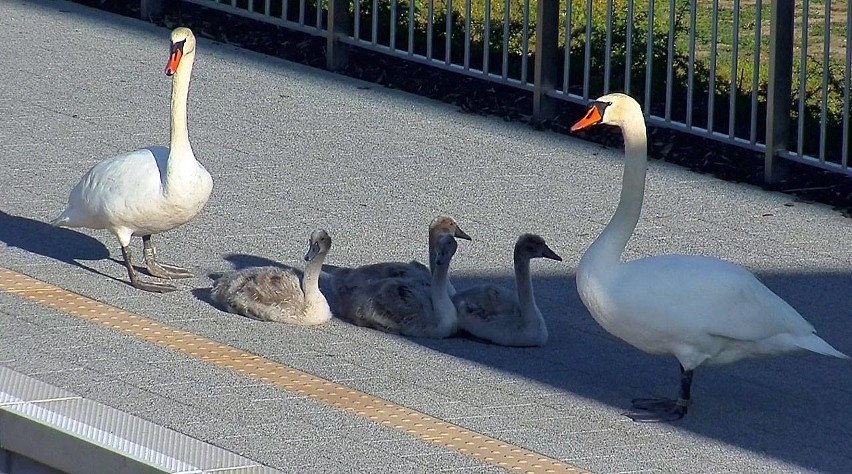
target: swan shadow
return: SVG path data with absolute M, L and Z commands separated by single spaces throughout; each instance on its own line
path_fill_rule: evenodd
M 212 299 L 211 295 L 212 287 L 206 287 L 204 288 L 197 288 L 190 290 L 190 291 L 195 298 L 214 307 L 215 308 L 224 311 L 224 309 L 214 301 Z M 222 275 L 221 273 L 215 274 L 215 273 L 210 275 L 211 277 L 216 276 L 216 278 Z
M 12 215 L 0 210 L 0 240 L 8 246 L 13 247 L 79 267 L 99 275 L 121 281 L 122 280 L 103 273 L 79 262 L 83 261 L 112 260 L 109 249 L 100 241 L 83 233 L 63 227 L 57 227 L 48 223 L 21 216 Z
M 281 268 L 287 268 L 294 269 L 292 267 L 267 258 L 254 255 L 244 254 L 238 254 L 232 253 L 225 256 L 224 258 L 231 266 L 233 270 L 237 271 L 248 268 L 269 266 Z
M 85 261 L 107 260 L 117 264 L 124 270 L 124 261 L 113 257 L 107 247 L 100 241 L 83 233 L 68 228 L 54 226 L 48 223 L 20 216 L 12 215 L 0 210 L 0 240 L 10 247 L 15 247 L 25 251 L 54 259 L 83 269 L 100 276 L 132 286 L 126 277 L 126 270 L 118 277 L 105 273 L 80 262 Z M 151 276 L 146 267 L 133 265 L 137 272 Z

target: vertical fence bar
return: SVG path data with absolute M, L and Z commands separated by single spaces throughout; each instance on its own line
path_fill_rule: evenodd
M 504 0 L 503 36 L 502 41 L 502 66 L 501 75 L 504 80 L 508 77 L 508 63 L 509 59 L 508 52 L 509 45 L 510 5 L 510 0 Z
M 289 0 L 282 0 L 282 11 L 281 16 L 285 21 L 289 21 L 289 15 L 288 17 L 289 9 Z
M 452 42 L 452 38 L 453 30 L 452 32 L 453 14 L 453 0 L 446 0 L 446 22 L 445 51 L 445 64 L 451 64 L 452 59 L 451 52 Z
M 797 130 L 797 154 L 801 157 L 804 153 L 804 136 L 805 114 L 806 97 L 805 96 L 807 77 L 808 50 L 809 10 L 809 0 L 803 0 L 803 6 L 801 31 L 799 89 L 799 96 Z
M 433 35 L 434 13 L 434 0 L 428 0 L 427 7 L 428 12 L 427 25 L 427 50 L 426 54 L 428 59 L 433 59 Z
M 554 90 L 557 80 L 559 60 L 558 56 L 559 36 L 559 0 L 538 0 L 536 8 L 535 57 L 533 106 L 533 116 L 536 121 L 541 121 L 552 118 L 555 113 L 554 99 L 548 95 Z
M 530 0 L 524 0 L 523 11 L 523 18 L 521 54 L 521 83 L 528 83 L 528 69 L 529 47 L 529 26 Z
M 349 4 L 350 0 L 328 0 L 328 25 L 326 59 L 326 63 L 327 69 L 334 71 L 345 67 L 348 59 L 348 45 L 339 40 L 350 35 L 351 27 L 349 12 Z M 357 3 L 361 0 L 353 0 Z
M 626 94 L 631 95 L 631 83 L 632 61 L 632 53 L 633 45 L 632 43 L 634 15 L 634 4 L 633 0 L 627 0 L 627 14 L 625 54 L 625 73 L 624 90 Z
M 610 90 L 611 62 L 612 48 L 612 25 L 613 7 L 612 0 L 606 0 L 606 34 L 604 60 L 604 81 L 603 90 L 604 94 L 608 94 Z
M 590 77 L 591 55 L 591 42 L 592 20 L 592 10 L 593 0 L 586 0 L 586 21 L 585 40 L 584 63 L 583 94 L 583 98 L 587 101 L 590 97 Z
M 646 67 L 645 90 L 644 110 L 646 115 L 650 114 L 651 98 L 652 69 L 653 57 L 654 16 L 654 0 L 648 0 L 648 25 L 646 45 L 647 46 L 646 57 Z
M 300 26 L 304 26 L 305 24 L 305 18 L 306 0 L 300 0 L 299 3 L 299 16 L 298 21 Z
M 265 0 L 264 3 L 264 15 L 267 16 L 271 16 L 270 9 L 271 11 L 271 0 Z
M 322 9 L 323 0 L 316 0 L 316 9 L 317 7 L 316 16 L 316 22 L 315 24 L 317 29 L 320 30 L 322 29 L 322 19 L 323 7 Z
M 823 54 L 822 91 L 820 128 L 819 139 L 819 153 L 818 155 L 820 162 L 825 162 L 826 156 L 826 137 L 828 117 L 827 103 L 828 101 L 828 78 L 830 74 L 829 66 L 830 56 L 830 41 L 831 37 L 830 33 L 831 23 L 831 0 L 825 0 L 823 44 Z
M 712 4 L 711 19 L 711 36 L 709 66 L 710 70 L 709 74 L 708 89 L 707 129 L 709 134 L 713 133 L 714 129 L 716 84 L 716 59 L 718 47 L 718 16 L 719 0 L 713 0 Z
M 841 158 L 841 164 L 845 169 L 850 165 L 849 161 L 850 149 L 850 121 L 852 121 L 852 117 L 850 117 L 850 105 L 852 93 L 852 78 L 850 78 L 852 71 L 852 29 L 847 26 L 846 37 L 846 58 L 844 70 L 844 89 L 843 114 L 843 130 Z M 852 0 L 847 3 L 847 20 L 846 24 L 852 26 Z
M 471 35 L 471 0 L 465 0 L 465 26 L 464 43 L 465 41 L 464 50 L 464 69 L 469 71 L 470 65 Z
M 492 10 L 491 0 L 485 0 L 485 5 L 483 38 L 482 42 L 483 46 L 483 71 L 487 77 L 490 71 L 490 47 L 491 39 L 490 35 L 491 31 L 491 8 Z
M 675 12 L 675 0 L 669 0 L 669 24 L 670 26 L 668 34 L 667 55 L 667 73 L 665 99 L 665 112 L 664 114 L 666 122 L 670 122 L 671 120 L 672 97 L 673 87 L 673 67 L 674 47 L 675 23 L 676 19 Z
M 750 144 L 756 144 L 757 140 L 758 95 L 760 68 L 762 44 L 761 46 L 762 32 L 762 0 L 756 0 L 755 27 L 755 50 L 754 50 L 751 99 L 750 136 Z
M 728 134 L 729 138 L 734 138 L 736 130 L 736 100 L 739 87 L 738 80 L 739 68 L 738 64 L 739 48 L 739 31 L 740 9 L 740 0 L 734 0 L 733 13 L 731 63 L 731 84 L 729 92 L 729 103 Z
M 398 15 L 397 8 L 398 7 L 397 0 L 390 0 L 390 6 L 389 33 L 389 38 L 388 45 L 393 52 L 396 48 L 396 40 L 397 18 Z
M 769 75 L 766 122 L 766 139 L 764 183 L 773 184 L 783 177 L 784 168 L 777 155 L 788 147 L 790 116 L 790 102 L 792 83 L 794 16 L 795 11 L 793 2 L 773 1 L 771 5 L 770 36 L 774 40 L 770 42 L 769 59 Z
M 158 22 L 163 15 L 165 8 L 165 0 L 140 0 L 140 19 L 152 22 Z
M 690 0 L 689 12 L 690 18 L 688 57 L 687 86 L 686 125 L 690 129 L 692 126 L 692 120 L 694 89 L 695 55 L 696 32 L 697 0 Z
M 563 92 L 567 94 L 569 93 L 570 71 L 571 58 L 570 54 L 571 46 L 572 6 L 573 0 L 567 0 L 566 4 L 565 25 L 564 58 L 564 62 L 563 83 L 562 88 Z
M 408 0 L 408 46 L 407 50 L 410 56 L 414 53 L 414 15 L 415 11 L 414 7 L 415 3 L 415 0 Z
M 248 0 L 247 3 L 247 10 L 251 12 L 254 12 L 254 0 Z
M 378 25 L 379 9 L 378 0 L 373 0 L 372 4 L 371 21 L 371 44 L 376 45 L 378 41 Z

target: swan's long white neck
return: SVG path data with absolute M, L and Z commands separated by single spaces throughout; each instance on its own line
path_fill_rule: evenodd
M 171 104 L 170 124 L 171 128 L 170 143 L 170 156 L 183 156 L 192 154 L 188 135 L 187 122 L 187 103 L 190 79 L 194 60 L 195 52 L 193 51 L 182 57 L 173 77 Z
M 615 213 L 607 226 L 583 256 L 586 265 L 592 265 L 600 271 L 606 268 L 613 268 L 620 262 L 621 256 L 638 222 L 643 202 L 647 163 L 647 140 L 644 116 L 639 112 L 628 116 L 621 125 L 625 146 L 625 161 L 622 187 L 619 202 Z

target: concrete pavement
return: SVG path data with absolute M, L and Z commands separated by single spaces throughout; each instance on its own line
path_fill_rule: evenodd
M 696 372 L 691 414 L 672 425 L 638 425 L 619 415 L 635 396 L 673 395 L 678 383 L 675 360 L 647 356 L 609 336 L 593 322 L 576 294 L 573 276 L 579 257 L 609 220 L 620 186 L 621 152 L 494 118 L 467 115 L 445 105 L 200 38 L 189 100 L 189 131 L 196 154 L 215 178 L 213 197 L 197 221 L 154 238 L 162 259 L 191 267 L 198 277 L 177 282 L 182 291 L 164 295 L 144 294 L 127 285 L 116 240 L 105 232 L 59 229 L 44 224 L 61 211 L 71 187 L 95 162 L 119 152 L 168 141 L 169 80 L 162 73 L 168 54 L 168 30 L 62 1 L 7 0 L 0 4 L 0 151 L 5 171 L 0 177 L 0 265 L 166 325 L 216 341 L 596 473 L 852 472 L 852 383 L 850 362 L 811 356 L 754 361 Z M 285 472 L 502 472 L 498 468 L 271 385 L 0 291 L 0 365 L 201 440 Z M 458 339 L 436 341 L 399 338 L 335 321 L 312 330 L 260 323 L 218 311 L 205 300 L 212 274 L 238 267 L 269 263 L 299 265 L 309 231 L 322 226 L 335 238 L 328 264 L 351 265 L 380 260 L 426 259 L 426 224 L 437 214 L 453 215 L 474 241 L 460 243 L 451 274 L 457 288 L 487 281 L 511 284 L 511 246 L 520 232 L 540 233 L 565 262 L 534 262 L 537 301 L 549 324 L 552 342 L 538 349 L 501 348 Z M 814 324 L 819 334 L 841 351 L 852 353 L 851 221 L 823 206 L 793 202 L 790 197 L 699 175 L 665 164 L 651 163 L 643 218 L 628 248 L 627 258 L 674 252 L 719 256 L 747 266 Z

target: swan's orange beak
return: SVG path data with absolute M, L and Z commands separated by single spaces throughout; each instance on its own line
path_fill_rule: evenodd
M 599 123 L 603 121 L 602 112 L 599 108 L 598 104 L 594 104 L 589 107 L 585 116 L 571 127 L 571 132 L 575 132 L 586 128 Z
M 179 41 L 181 42 L 172 44 L 170 56 L 164 72 L 168 76 L 172 76 L 176 71 L 180 61 L 183 55 L 183 49 L 184 41 Z

